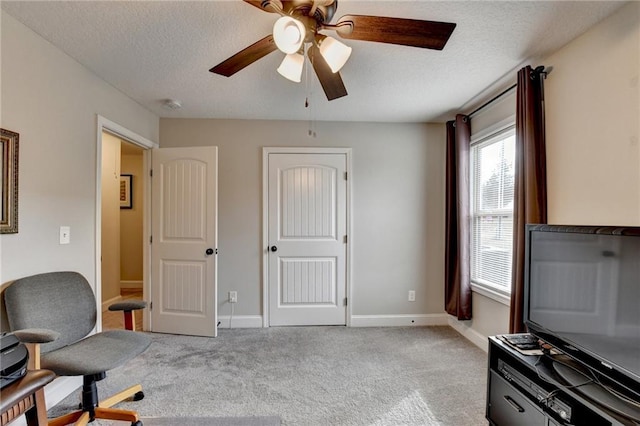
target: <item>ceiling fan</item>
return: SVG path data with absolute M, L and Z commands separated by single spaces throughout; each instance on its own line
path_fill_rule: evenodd
M 329 101 L 345 96 L 347 92 L 339 72 L 351 53 L 351 48 L 332 37 L 319 33 L 326 30 L 334 31 L 340 38 L 401 45 L 440 50 L 444 48 L 456 25 L 452 23 L 361 15 L 346 15 L 339 18 L 335 24 L 329 24 L 337 9 L 338 0 L 293 0 L 289 1 L 273 0 L 243 0 L 247 3 L 264 11 L 281 15 L 275 23 L 273 32 L 210 69 L 210 72 L 229 77 L 277 49 L 281 50 L 286 56 L 278 70 L 281 75 L 293 81 L 300 82 L 304 60 L 305 51 Z

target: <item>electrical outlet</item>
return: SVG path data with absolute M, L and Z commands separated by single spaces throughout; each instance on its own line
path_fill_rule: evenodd
M 237 303 L 237 291 L 229 291 L 229 296 L 228 298 L 230 303 Z
M 415 302 L 415 291 L 412 290 L 408 292 L 408 301 L 413 302 Z

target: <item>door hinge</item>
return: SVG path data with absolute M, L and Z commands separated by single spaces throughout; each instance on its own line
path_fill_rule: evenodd
M 149 309 L 150 307 L 150 311 L 153 310 L 153 302 L 150 302 Z
M 344 299 L 344 306 L 348 306 L 348 299 L 346 296 Z
M 344 235 L 343 240 L 344 244 L 347 244 L 348 242 L 348 236 L 346 235 Z
M 150 169 L 150 177 L 153 177 L 153 169 Z
M 344 179 L 347 180 L 348 180 L 348 172 L 345 171 L 344 174 Z
M 151 245 L 153 241 L 153 237 L 151 236 L 150 236 L 150 243 Z

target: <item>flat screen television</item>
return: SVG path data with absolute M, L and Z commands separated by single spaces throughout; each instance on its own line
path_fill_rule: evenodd
M 611 379 L 630 390 L 636 395 L 640 394 L 640 227 L 610 227 L 543 225 L 526 225 L 524 322 L 530 332 L 589 368 Z

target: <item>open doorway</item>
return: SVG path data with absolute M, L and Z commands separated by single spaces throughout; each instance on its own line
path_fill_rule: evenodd
M 143 188 L 144 168 L 143 154 L 144 149 L 107 132 L 102 133 L 102 185 L 101 230 L 102 234 L 101 249 L 102 253 L 101 268 L 102 329 L 122 329 L 124 325 L 124 318 L 121 312 L 109 312 L 108 305 L 123 300 L 144 300 L 143 284 L 144 278 L 143 240 L 144 228 L 144 204 L 145 200 Z M 136 315 L 136 329 L 142 329 L 142 315 Z
M 103 313 L 110 304 L 122 298 L 122 289 L 125 294 L 133 289 L 141 299 L 150 300 L 151 296 L 150 279 L 150 248 L 148 243 L 150 236 L 150 211 L 151 189 L 149 179 L 151 155 L 151 150 L 158 148 L 158 144 L 143 137 L 118 124 L 98 115 L 96 144 L 97 148 L 96 175 L 96 245 L 95 249 L 96 257 L 95 292 L 98 312 L 96 330 L 103 330 Z M 151 325 L 147 309 L 142 312 L 142 329 L 150 329 Z M 123 183 L 120 175 L 130 175 L 130 179 Z M 116 312 L 121 322 L 122 312 Z M 125 256 L 127 262 L 120 262 Z M 107 240 L 103 246 L 103 239 Z M 121 328 L 119 324 L 114 328 Z

